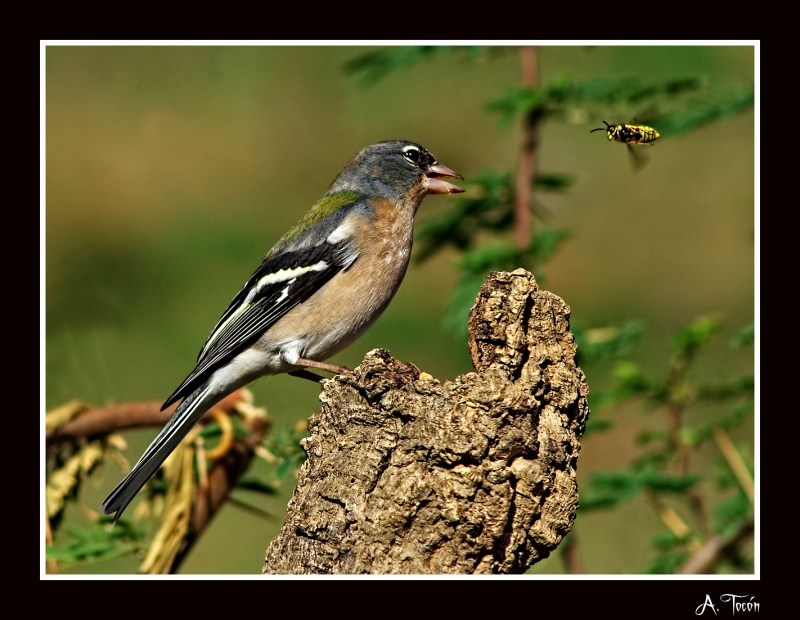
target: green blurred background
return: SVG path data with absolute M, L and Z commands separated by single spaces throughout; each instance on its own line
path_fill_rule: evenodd
M 95 405 L 166 398 L 189 372 L 211 328 L 271 245 L 319 198 L 348 159 L 365 145 L 390 138 L 418 141 L 466 179 L 484 169 L 514 170 L 520 141 L 519 125 L 503 131 L 484 105 L 520 82 L 519 57 L 513 53 L 472 62 L 455 55 L 424 62 L 362 89 L 342 66 L 374 47 L 285 45 L 256 47 L 200 46 L 48 46 L 46 53 L 46 408 L 77 398 Z M 570 227 L 573 234 L 546 266 L 543 286 L 570 304 L 573 325 L 589 327 L 640 319 L 645 331 L 636 359 L 653 373 L 665 373 L 671 334 L 700 314 L 719 313 L 725 320 L 725 337 L 754 317 L 754 113 L 751 109 L 681 137 L 664 137 L 651 149 L 649 165 L 634 175 L 624 147 L 588 130 L 602 125 L 602 118 L 543 125 L 539 151 L 540 171 L 574 173 L 578 182 L 563 194 L 539 195 L 551 226 Z M 331 361 L 353 367 L 372 348 L 383 347 L 444 381 L 472 369 L 465 343 L 442 329 L 442 318 L 457 277 L 455 252 L 447 251 L 422 264 L 412 264 L 393 303 L 366 336 Z M 755 81 L 753 46 L 616 47 L 539 47 L 542 83 L 565 71 L 575 79 L 636 76 L 646 82 L 701 75 L 711 84 L 743 87 Z M 182 567 L 182 573 L 259 573 L 267 545 L 280 528 L 291 484 L 274 497 L 239 495 L 275 515 L 266 521 L 229 505 L 222 510 Z M 647 538 L 659 519 L 643 501 L 634 500 L 612 511 L 579 514 L 575 526 L 584 570 L 591 573 L 632 573 L 653 554 Z M 585 438 L 579 461 L 579 485 L 592 471 L 623 466 L 637 451 L 634 436 L 650 422 L 633 406 L 614 410 L 612 431 Z M 256 404 L 267 408 L 277 427 L 293 425 L 318 410 L 318 389 L 311 383 L 280 375 L 253 383 Z M 753 370 L 753 349 L 733 353 L 722 344 L 705 353 L 696 373 L 708 381 Z M 80 500 L 95 509 L 123 474 L 110 463 L 84 487 Z M 63 572 L 136 572 L 137 558 L 120 558 Z M 128 458 L 134 462 L 158 429 L 129 433 Z M 418 214 L 419 221 L 446 210 L 451 197 L 426 198 Z M 533 572 L 563 572 L 563 564 L 554 556 L 535 566 Z M 732 438 L 753 447 L 752 417 Z M 609 380 L 600 370 L 584 367 L 592 390 Z M 79 525 L 87 519 L 72 509 L 66 521 Z M 700 460 L 717 458 L 712 445 L 700 453 Z M 696 417 L 715 413 L 695 407 Z

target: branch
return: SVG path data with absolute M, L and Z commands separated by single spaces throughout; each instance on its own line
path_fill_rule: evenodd
M 250 432 L 246 437 L 234 439 L 216 459 L 212 459 L 212 453 L 205 450 L 199 437 L 193 442 L 185 440 L 176 452 L 181 458 L 174 458 L 175 468 L 168 473 L 170 479 L 170 490 L 167 496 L 164 520 L 139 570 L 140 573 L 159 574 L 175 573 L 213 517 L 228 498 L 243 473 L 248 469 L 256 449 L 269 426 L 269 419 L 264 412 L 243 401 L 236 404 L 236 410 L 243 418 L 243 423 Z M 209 413 L 216 418 L 221 426 L 230 425 L 226 415 L 216 408 Z M 207 474 L 207 459 L 215 462 Z M 195 460 L 200 477 L 198 482 L 194 466 Z
M 476 371 L 443 383 L 421 374 L 414 365 L 398 362 L 385 350 L 372 350 L 355 370 L 323 382 L 322 409 L 309 420 L 310 437 L 301 442 L 308 457 L 302 468 L 283 529 L 267 550 L 263 573 L 519 573 L 550 554 L 572 527 L 578 502 L 576 476 L 579 442 L 589 412 L 585 377 L 574 361 L 576 346 L 569 328 L 569 307 L 555 295 L 539 290 L 531 274 L 519 268 L 512 273 L 490 273 L 469 318 L 470 348 Z
M 161 411 L 161 401 L 141 401 L 123 403 L 102 408 L 83 410 L 76 409 L 77 416 L 58 427 L 46 429 L 46 442 L 47 446 L 66 441 L 73 441 L 77 439 L 104 436 L 116 431 L 145 426 L 163 426 L 177 407 L 177 403 Z M 243 397 L 241 391 L 237 390 L 223 399 L 216 407 L 230 413 Z M 208 413 L 200 419 L 207 420 Z
M 200 420 L 216 419 L 222 429 L 222 438 L 215 450 L 205 451 L 196 428 L 175 450 L 181 456 L 167 460 L 163 470 L 169 482 L 164 519 L 139 572 L 162 574 L 175 572 L 246 470 L 270 423 L 265 411 L 251 406 L 252 395 L 243 389 L 230 394 L 203 416 Z M 163 426 L 176 406 L 160 412 L 160 401 L 130 402 L 103 408 L 92 409 L 76 400 L 47 414 L 47 445 L 77 449 L 84 441 L 107 436 L 115 431 L 144 426 Z M 236 437 L 228 414 L 236 412 L 249 432 L 246 437 Z M 59 494 L 66 497 L 81 481 L 77 470 L 70 479 L 70 486 Z M 196 480 L 196 470 L 200 475 L 200 484 Z M 177 471 L 169 466 L 178 463 Z M 95 450 L 99 458 L 102 453 Z
M 750 519 L 742 525 L 736 533 L 729 537 L 715 535 L 708 539 L 698 551 L 678 570 L 676 574 L 709 574 L 722 557 L 734 551 L 741 542 L 754 532 L 754 521 Z

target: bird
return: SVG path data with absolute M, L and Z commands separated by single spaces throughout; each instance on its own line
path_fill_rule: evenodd
M 426 194 L 458 194 L 464 190 L 445 179 L 464 179 L 460 174 L 442 164 L 423 146 L 407 140 L 391 140 L 369 145 L 354 155 L 332 182 L 324 196 L 275 244 L 225 310 L 200 351 L 195 367 L 164 403 L 162 410 L 178 401 L 182 401 L 132 469 L 101 504 L 104 515 L 113 514 L 115 524 L 128 505 L 205 412 L 229 394 L 263 376 L 285 373 L 307 379 L 322 379 L 308 368 L 339 374 L 349 369 L 323 361 L 349 346 L 374 323 L 388 305 L 401 284 L 410 260 L 415 215 Z

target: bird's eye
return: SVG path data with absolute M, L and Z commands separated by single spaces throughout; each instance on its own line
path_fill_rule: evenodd
M 415 164 L 419 163 L 421 154 L 419 149 L 413 146 L 409 146 L 404 148 L 402 152 L 403 156 L 411 162 Z

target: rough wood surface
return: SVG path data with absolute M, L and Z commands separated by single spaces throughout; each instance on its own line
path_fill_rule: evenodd
M 539 290 L 531 274 L 521 269 L 510 273 L 496 272 L 486 278 L 469 319 L 469 345 L 476 371 L 442 383 L 423 374 L 412 364 L 402 364 L 383 349 L 372 350 L 355 370 L 325 382 L 321 393 L 322 409 L 309 420 L 310 436 L 302 441 L 307 456 L 281 532 L 268 548 L 263 573 L 519 573 L 550 554 L 572 526 L 578 503 L 576 469 L 581 437 L 589 411 L 585 376 L 574 362 L 576 346 L 569 328 L 569 308 L 558 296 Z

